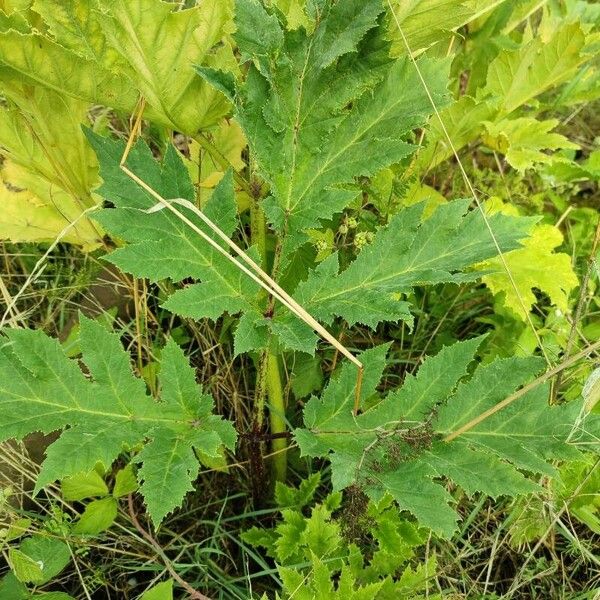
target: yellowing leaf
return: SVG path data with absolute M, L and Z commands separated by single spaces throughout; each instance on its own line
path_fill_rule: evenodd
M 196 7 L 185 10 L 173 11 L 173 4 L 156 0 L 141 2 L 131 2 L 127 0 L 111 0 L 102 3 L 103 17 L 101 22 L 108 41 L 120 55 L 124 63 L 123 74 L 127 76 L 154 109 L 163 115 L 167 123 L 185 133 L 193 133 L 200 128 L 212 125 L 227 112 L 228 106 L 223 96 L 196 75 L 193 66 L 205 61 L 214 45 L 219 42 L 226 31 L 232 15 L 232 6 L 230 0 L 205 0 Z
M 34 0 L 32 7 L 34 11 L 41 15 L 50 33 L 57 42 L 83 58 L 95 61 L 107 67 L 112 67 L 118 58 L 118 54 L 107 44 L 93 0 Z
M 600 400 L 600 368 L 596 368 L 591 374 L 586 381 L 582 391 L 582 395 L 585 401 L 586 409 L 590 412 Z
M 450 39 L 455 30 L 489 11 L 497 5 L 501 4 L 503 0 L 395 0 L 392 4 L 396 16 L 413 52 L 423 50 L 440 41 Z M 395 19 L 390 18 L 390 36 L 394 43 L 392 52 L 397 55 L 406 54 L 406 48 Z
M 579 283 L 571 265 L 571 258 L 566 254 L 553 251 L 562 244 L 563 238 L 561 232 L 555 226 L 543 224 L 535 227 L 530 238 L 523 242 L 524 248 L 505 253 L 504 257 L 527 311 L 537 302 L 532 288 L 536 288 L 547 294 L 554 305 L 565 313 L 568 309 L 568 295 Z M 524 320 L 526 315 L 513 286 L 499 258 L 494 258 L 478 265 L 479 270 L 494 270 L 493 274 L 484 276 L 482 280 L 494 294 L 504 293 L 503 304 Z
M 97 201 L 90 191 L 97 181 L 98 173 L 96 158 L 83 135 L 80 123 L 86 118 L 87 104 L 77 100 L 40 87 L 28 88 L 16 82 L 2 89 L 12 102 L 10 106 L 0 110 L 0 145 L 6 158 L 0 169 L 0 238 L 15 241 L 52 241 L 86 209 L 94 205 Z M 63 241 L 78 244 L 89 250 L 100 245 L 102 235 L 99 227 L 82 217 L 63 237 Z
M 490 64 L 486 86 L 483 91 L 483 95 L 490 95 L 496 98 L 501 112 L 507 114 L 530 101 L 541 93 L 569 80 L 575 73 L 578 67 L 589 58 L 583 51 L 587 40 L 578 22 L 568 24 L 554 32 L 552 38 L 546 40 L 539 36 L 535 37 L 521 48 L 502 52 Z
M 124 112 L 133 112 L 141 93 L 148 102 L 147 117 L 163 125 L 193 134 L 200 128 L 212 126 L 227 112 L 228 106 L 223 96 L 196 76 L 192 68 L 201 62 L 230 70 L 235 62 L 230 45 L 222 37 L 230 31 L 232 0 L 207 0 L 188 10 L 178 10 L 176 4 L 153 0 L 141 3 L 115 0 L 99 3 L 92 0 L 36 0 L 33 9 L 43 18 L 43 24 L 34 32 L 25 34 L 6 29 L 0 33 L 0 77 L 3 87 L 24 84 L 50 89 L 90 103 L 105 105 Z
M 82 207 L 65 191 L 22 169 L 7 160 L 0 171 L 0 239 L 8 239 L 14 242 L 54 241 L 60 233 L 82 213 Z M 62 241 L 80 245 L 87 251 L 99 246 L 101 242 L 100 228 L 87 219 L 82 218 L 61 237 Z M 7 175 L 13 174 L 20 171 L 19 183 L 27 182 L 29 189 L 24 189 L 12 182 L 16 179 L 7 180 Z
M 558 120 L 554 119 L 541 121 L 528 117 L 513 119 L 505 119 L 498 122 L 485 122 L 487 133 L 483 137 L 485 143 L 494 149 L 504 154 L 509 164 L 519 171 L 524 171 L 538 164 L 551 164 L 555 160 L 552 154 L 547 154 L 544 150 L 576 149 L 580 147 L 560 134 L 551 132 L 558 124 Z
M 14 242 L 25 242 L 54 241 L 59 233 L 72 221 L 64 216 L 69 214 L 74 218 L 78 215 L 79 211 L 74 205 L 72 198 L 63 191 L 57 188 L 53 190 L 51 186 L 46 184 L 47 196 L 55 201 L 47 203 L 29 191 L 13 187 L 11 183 L 4 180 L 4 168 L 0 173 L 0 239 L 8 239 Z M 63 241 L 83 246 L 87 250 L 97 247 L 101 241 L 97 231 L 89 220 L 81 219 L 67 234 L 62 237 Z M 38 180 L 40 185 L 45 182 Z
M 81 125 L 86 119 L 88 104 L 67 96 L 38 87 L 32 89 L 22 85 L 3 86 L 3 91 L 12 101 L 10 107 L 0 111 L 0 145 L 13 162 L 42 177 L 55 186 L 59 187 L 86 202 L 91 198 L 90 190 L 97 182 L 97 161 L 82 132 Z M 28 187 L 17 182 L 18 187 Z
M 138 94 L 127 79 L 104 68 L 96 62 L 85 59 L 63 46 L 39 33 L 21 34 L 15 31 L 0 32 L 0 78 L 3 88 L 8 84 L 25 83 L 31 86 L 41 86 L 57 92 L 62 92 L 84 101 L 92 101 L 121 110 L 132 111 L 137 102 Z

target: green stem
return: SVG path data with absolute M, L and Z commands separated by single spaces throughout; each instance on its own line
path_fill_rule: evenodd
M 261 267 L 266 270 L 266 222 L 264 213 L 257 200 L 252 203 L 250 210 L 251 230 L 251 236 L 252 244 L 256 246 L 261 256 Z
M 269 409 L 270 431 L 272 435 L 284 433 L 287 431 L 285 416 L 285 409 L 286 409 L 278 355 L 269 350 L 267 354 L 267 363 L 266 384 L 269 401 Z M 272 441 L 271 450 L 273 454 L 272 459 L 272 465 L 274 477 L 276 481 L 285 481 L 287 469 L 287 447 L 288 443 L 287 438 L 283 437 L 278 438 L 276 436 Z
M 262 424 L 265 405 L 265 394 L 269 400 L 269 421 L 271 434 L 278 434 L 286 432 L 285 411 L 285 400 L 280 370 L 279 357 L 271 341 L 262 356 L 259 368 L 255 413 L 255 421 L 258 425 Z M 251 235 L 252 243 L 257 246 L 262 258 L 262 267 L 266 269 L 266 222 L 264 212 L 256 201 L 251 207 L 250 213 L 251 219 Z M 283 437 L 273 439 L 271 449 L 274 454 L 271 462 L 275 480 L 284 481 L 286 477 L 287 465 L 287 440 Z M 273 299 L 269 298 L 269 310 L 272 310 Z

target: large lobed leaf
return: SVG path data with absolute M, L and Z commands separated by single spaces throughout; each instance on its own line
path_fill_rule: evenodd
M 295 431 L 295 439 L 304 455 L 329 457 L 332 466 L 334 488 L 341 489 L 357 483 L 371 498 L 380 499 L 386 492 L 392 495 L 400 507 L 413 513 L 421 523 L 446 536 L 450 536 L 456 527 L 457 515 L 443 478 L 455 482 L 469 494 L 480 492 L 490 496 L 515 495 L 536 490 L 537 486 L 531 474 L 555 472 L 551 462 L 556 459 L 568 459 L 578 456 L 578 450 L 567 442 L 581 426 L 582 402 L 550 407 L 547 403 L 547 386 L 543 385 L 529 392 L 506 408 L 483 420 L 448 443 L 442 439 L 488 410 L 530 380 L 543 369 L 543 360 L 535 358 L 514 358 L 498 360 L 467 375 L 481 337 L 447 347 L 424 362 L 416 375 L 408 375 L 403 386 L 357 417 L 352 414 L 353 392 L 356 374 L 350 365 L 345 365 L 319 398 L 312 397 L 304 409 L 304 427 Z M 380 347 L 361 354 L 369 378 L 365 380 L 363 399 L 373 394 L 385 364 L 386 348 Z
M 90 191 L 97 183 L 97 164 L 95 155 L 85 140 L 80 123 L 86 116 L 87 106 L 84 102 L 44 88 L 27 86 L 20 83 L 2 86 L 2 91 L 11 101 L 11 105 L 0 108 L 0 145 L 4 159 L 0 168 L 0 239 L 10 239 L 16 242 L 23 241 L 54 240 L 67 226 L 78 218 L 83 210 L 93 205 L 96 200 Z M 80 220 L 61 238 L 65 241 L 82 245 L 87 250 L 101 245 L 102 233 L 86 218 Z
M 322 2 L 313 30 L 286 31 L 284 25 L 257 0 L 238 0 L 236 7 L 236 39 L 243 58 L 250 63 L 244 84 L 237 89 L 237 116 L 244 129 L 261 174 L 271 185 L 271 195 L 264 203 L 265 213 L 279 234 L 285 237 L 284 256 L 308 238 L 304 232 L 344 209 L 360 192 L 352 185 L 357 177 L 371 175 L 411 154 L 415 148 L 407 141 L 410 131 L 424 124 L 431 111 L 431 104 L 414 68 L 408 59 L 393 60 L 389 59 L 389 44 L 384 41 L 385 28 L 381 23 L 384 6 L 379 0 L 346 0 Z M 423 60 L 420 65 L 436 104 L 444 105 L 446 96 L 447 62 Z
M 185 316 L 216 319 L 226 312 L 233 314 L 244 312 L 255 314 L 260 319 L 260 307 L 257 296 L 260 287 L 170 211 L 165 209 L 148 214 L 146 210 L 157 205 L 156 199 L 126 175 L 118 166 L 124 147 L 122 143 L 103 138 L 90 132 L 88 136 L 99 157 L 101 176 L 104 182 L 98 192 L 114 204 L 114 208 L 101 210 L 95 218 L 110 232 L 130 243 L 106 257 L 122 270 L 155 281 L 169 278 L 176 283 L 190 277 L 202 281 L 177 290 L 166 302 L 164 307 Z M 154 159 L 148 147 L 140 141 L 132 150 L 127 163 L 130 169 L 167 199 L 179 198 L 195 202 L 195 191 L 186 168 L 174 147 L 169 146 L 162 165 Z M 233 235 L 237 222 L 237 217 L 232 178 L 230 173 L 222 179 L 203 208 L 204 213 L 227 235 Z M 214 233 L 189 209 L 178 205 L 177 209 L 207 234 L 218 240 Z
M 230 47 L 226 44 L 216 47 L 231 27 L 232 7 L 228 0 L 207 0 L 188 10 L 179 10 L 171 3 L 154 0 L 142 2 L 83 0 L 35 0 L 32 8 L 41 17 L 43 25 L 29 31 L 0 27 L 0 80 L 4 86 L 18 82 L 50 89 L 90 103 L 97 103 L 128 112 L 133 112 L 141 94 L 149 104 L 148 117 L 162 124 L 193 135 L 199 128 L 212 126 L 227 112 L 228 106 L 223 97 L 195 76 L 192 65 L 202 63 L 229 69 L 234 62 Z
M 191 277 L 200 281 L 175 292 L 164 304 L 167 309 L 187 317 L 216 319 L 226 312 L 243 315 L 236 333 L 236 351 L 242 352 L 262 347 L 269 330 L 280 339 L 283 347 L 313 353 L 318 337 L 294 315 L 280 308 L 271 320 L 262 316 L 266 307 L 258 285 L 167 209 L 147 214 L 146 210 L 156 205 L 156 199 L 128 177 L 118 166 L 124 145 L 90 133 L 89 137 L 97 153 L 104 183 L 98 192 L 116 206 L 100 212 L 97 218 L 107 231 L 130 243 L 109 255 L 108 259 L 124 271 L 156 281 L 169 278 L 175 283 Z M 411 320 L 409 304 L 397 296 L 411 292 L 414 286 L 474 280 L 480 272 L 464 273 L 469 266 L 496 256 L 497 250 L 479 211 L 468 211 L 468 201 L 458 200 L 442 206 L 427 220 L 422 221 L 423 204 L 414 205 L 395 215 L 388 226 L 380 228 L 373 240 L 347 268 L 340 273 L 336 254 L 310 272 L 307 279 L 290 292 L 314 316 L 327 323 L 337 316 L 352 324 L 359 322 L 372 327 L 383 321 Z M 130 169 L 167 199 L 181 198 L 194 201 L 195 195 L 188 173 L 176 150 L 169 146 L 162 165 L 155 160 L 146 145 L 138 143 L 127 161 Z M 203 210 L 227 235 L 233 235 L 237 222 L 232 180 L 229 174 L 218 185 Z M 488 217 L 500 247 L 505 252 L 519 247 L 531 226 L 532 219 L 495 214 Z M 207 234 L 214 236 L 198 217 L 184 207 L 177 207 Z
M 359 322 L 372 327 L 383 321 L 411 320 L 408 302 L 398 300 L 398 294 L 410 292 L 416 285 L 431 285 L 444 282 L 462 282 L 475 279 L 477 274 L 462 272 L 484 255 L 494 257 L 498 252 L 479 210 L 467 211 L 469 201 L 458 200 L 439 207 L 429 219 L 422 221 L 423 203 L 409 207 L 394 216 L 386 227 L 379 229 L 374 239 L 345 270 L 339 272 L 337 256 L 333 255 L 310 273 L 307 280 L 298 286 L 295 296 L 305 308 L 326 322 L 330 322 L 333 316 L 340 316 L 351 324 Z M 525 218 L 509 218 L 504 215 L 489 215 L 488 220 L 500 247 L 504 251 L 520 246 L 519 241 L 526 236 L 533 220 Z
M 236 437 L 232 424 L 212 414 L 213 400 L 196 385 L 194 374 L 183 353 L 173 341 L 169 341 L 162 352 L 160 401 L 147 396 L 144 382 L 132 374 L 128 355 L 121 346 L 118 336 L 108 332 L 98 323 L 81 316 L 81 339 L 82 357 L 91 378 L 86 377 L 76 362 L 67 358 L 58 342 L 39 331 L 7 329 L 0 351 L 0 439 L 21 438 L 35 431 L 46 433 L 62 430 L 60 437 L 49 446 L 36 486 L 36 490 L 58 479 L 92 470 L 99 461 L 109 466 L 125 448 L 134 449 L 138 444 L 146 443 L 137 457 L 142 494 L 153 522 L 158 526 L 168 513 L 180 505 L 199 471 L 195 448 L 209 456 L 219 456 L 223 446 L 233 449 Z

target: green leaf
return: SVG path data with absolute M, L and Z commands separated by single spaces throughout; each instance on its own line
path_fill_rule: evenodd
M 116 498 L 108 497 L 93 501 L 86 505 L 85 509 L 78 521 L 74 524 L 73 533 L 80 535 L 97 535 L 109 528 L 113 523 L 117 515 L 118 504 Z
M 125 446 L 130 448 L 149 440 L 137 459 L 143 463 L 137 477 L 143 482 L 141 488 L 154 523 L 158 525 L 165 515 L 180 505 L 199 467 L 192 465 L 193 447 L 213 455 L 223 446 L 234 448 L 235 433 L 231 424 L 212 414 L 213 400 L 196 385 L 193 371 L 181 351 L 171 340 L 163 350 L 161 402 L 147 396 L 143 381 L 133 376 L 128 355 L 123 351 L 118 336 L 110 333 L 100 324 L 80 316 L 82 356 L 92 378 L 87 380 L 75 361 L 68 360 L 58 342 L 37 331 L 11 329 L 5 332 L 6 341 L 0 352 L 0 435 L 2 439 L 21 438 L 33 431 L 50 432 L 68 427 L 48 449 L 35 489 L 55 480 L 92 470 L 98 461 L 110 466 Z M 170 487 L 175 474 L 179 479 L 176 485 Z
M 19 538 L 26 534 L 28 530 L 32 523 L 31 519 L 27 518 L 19 518 L 9 524 L 8 528 L 2 530 L 2 537 L 3 541 L 8 542 Z
M 4 600 L 27 600 L 29 597 L 29 592 L 23 583 L 21 583 L 13 573 L 11 571 L 0 580 L 0 597 Z
M 27 583 L 43 584 L 49 581 L 61 572 L 71 560 L 71 553 L 66 543 L 58 539 L 40 535 L 36 535 L 23 541 L 18 549 L 9 549 L 9 558 L 14 572 L 20 581 Z
M 455 529 L 457 516 L 441 476 L 453 481 L 470 494 L 481 492 L 490 496 L 523 494 L 536 490 L 538 485 L 519 471 L 553 473 L 552 460 L 577 457 L 578 451 L 566 442 L 579 417 L 581 401 L 553 407 L 547 405 L 547 386 L 539 386 L 502 410 L 477 423 L 449 443 L 442 440 L 494 406 L 539 373 L 544 361 L 536 358 L 498 360 L 486 366 L 477 368 L 472 376 L 466 379 L 467 369 L 480 342 L 481 338 L 453 344 L 425 361 L 416 376 L 409 376 L 402 387 L 355 418 L 352 414 L 352 398 L 347 389 L 354 376 L 352 365 L 344 365 L 337 379 L 332 380 L 321 399 L 308 402 L 304 412 L 305 429 L 296 429 L 294 436 L 303 454 L 328 457 L 331 462 L 335 489 L 357 485 L 377 501 L 388 491 L 400 507 L 414 514 L 422 524 L 445 536 L 450 536 Z M 333 398 L 339 398 L 333 419 L 330 407 Z
M 132 465 L 130 464 L 117 472 L 115 478 L 115 483 L 112 492 L 113 497 L 118 498 L 134 493 L 138 489 L 139 485 Z
M 203 281 L 175 292 L 165 303 L 165 307 L 180 314 L 198 319 L 204 317 L 216 319 L 226 312 L 233 314 L 243 311 L 259 310 L 256 298 L 259 286 L 167 209 L 148 214 L 144 211 L 156 205 L 156 200 L 127 176 L 118 166 L 124 148 L 123 144 L 87 133 L 98 155 L 101 175 L 104 182 L 98 192 L 114 204 L 115 208 L 102 210 L 96 217 L 107 230 L 131 243 L 106 257 L 121 269 L 138 277 L 147 277 L 153 281 L 169 278 L 176 282 L 191 277 Z M 130 169 L 167 199 L 179 198 L 195 201 L 195 192 L 186 168 L 175 149 L 169 146 L 162 166 L 156 162 L 147 146 L 140 143 L 134 147 L 127 163 Z M 227 235 L 232 235 L 237 221 L 232 176 L 228 173 L 217 186 L 202 211 Z M 218 239 L 197 216 L 184 207 L 177 206 L 189 219 L 214 239 Z
M 465 268 L 481 260 L 483 256 L 494 257 L 498 252 L 479 211 L 466 212 L 468 201 L 455 201 L 439 207 L 429 219 L 421 223 L 422 204 L 412 206 L 395 215 L 387 226 L 379 229 L 374 239 L 345 270 L 339 273 L 335 254 L 320 264 L 297 289 L 294 295 L 297 301 L 313 315 L 328 323 L 335 316 L 343 317 L 350 325 L 359 322 L 372 327 L 383 321 L 411 320 L 408 303 L 398 299 L 398 294 L 408 294 L 415 285 L 431 285 L 444 282 L 461 282 L 475 279 L 475 274 L 462 273 Z M 487 218 L 498 242 L 503 251 L 519 247 L 519 240 L 525 238 L 532 223 L 530 219 L 516 219 L 497 214 Z M 291 318 L 288 314 L 283 314 L 282 321 Z
M 532 288 L 537 288 L 549 296 L 551 303 L 566 314 L 569 309 L 568 297 L 570 293 L 580 284 L 573 269 L 571 258 L 568 254 L 553 251 L 563 243 L 563 236 L 557 227 L 543 223 L 534 228 L 531 237 L 524 242 L 524 247 L 505 254 L 504 259 L 512 277 L 511 281 L 500 258 L 493 258 L 478 265 L 478 269 L 495 271 L 495 273 L 483 276 L 482 280 L 494 294 L 502 294 L 502 303 L 522 319 L 526 319 L 526 311 L 530 310 L 537 301 Z
M 481 92 L 481 97 L 490 96 L 495 101 L 503 114 L 508 114 L 527 103 L 544 92 L 571 79 L 580 65 L 588 59 L 583 51 L 586 44 L 586 38 L 579 22 L 572 22 L 552 31 L 550 36 L 538 35 L 516 50 L 504 50 L 489 66 L 486 85 Z
M 173 600 L 173 581 L 171 580 L 160 583 L 143 593 L 138 600 Z
M 381 11 L 379 3 L 360 4 L 352 0 L 329 5 L 313 34 L 283 32 L 275 17 L 254 0 L 246 0 L 239 5 L 274 31 L 271 35 L 258 38 L 255 29 L 238 15 L 241 52 L 254 53 L 254 62 L 238 101 L 238 111 L 251 147 L 266 161 L 263 174 L 271 184 L 272 196 L 266 200 L 266 212 L 279 200 L 301 202 L 304 193 L 314 217 L 293 222 L 295 211 L 283 210 L 292 219 L 281 241 L 288 252 L 309 237 L 301 231 L 331 214 L 329 196 L 345 197 L 342 207 L 358 192 L 339 185 L 351 183 L 356 175 L 372 173 L 362 168 L 363 160 L 375 160 L 373 173 L 400 158 L 393 158 L 393 145 L 407 146 L 400 138 L 425 118 L 428 99 L 422 95 L 411 64 L 406 60 L 392 61 L 382 56 L 377 17 Z M 150 213 L 142 212 L 156 205 L 156 199 L 128 178 L 118 166 L 124 145 L 89 135 L 97 152 L 104 184 L 99 192 L 116 206 L 101 212 L 97 218 L 109 232 L 130 242 L 107 258 L 126 272 L 153 280 L 193 278 L 200 281 L 174 293 L 164 304 L 165 308 L 187 317 L 216 319 L 225 313 L 242 315 L 235 333 L 235 353 L 252 351 L 266 346 L 269 332 L 278 337 L 281 347 L 313 354 L 317 339 L 313 331 L 295 316 L 278 306 L 272 320 L 263 317 L 266 306 L 258 285 L 166 209 Z M 326 259 L 294 290 L 294 297 L 312 315 L 329 324 L 336 315 L 352 324 L 360 322 L 372 327 L 383 321 L 411 320 L 408 303 L 399 298 L 417 285 L 467 281 L 476 277 L 461 272 L 474 263 L 496 255 L 497 250 L 478 212 L 466 213 L 467 201 L 457 201 L 442 207 L 428 220 L 421 224 L 422 207 L 416 205 L 396 215 L 350 266 L 340 273 L 335 254 Z M 194 189 L 175 149 L 168 147 L 162 167 L 143 144 L 137 144 L 130 156 L 128 166 L 165 198 L 195 199 Z M 203 210 L 228 235 L 232 235 L 237 224 L 231 176 L 223 178 Z M 494 215 L 490 222 L 503 251 L 514 249 L 527 230 L 529 221 Z M 438 62 L 426 62 L 421 67 L 440 85 L 431 92 L 444 98 L 444 78 Z M 363 47 L 376 68 L 356 73 L 356 50 Z M 215 236 L 187 207 L 177 206 L 208 236 Z M 283 63 L 296 65 L 304 92 L 298 96 L 295 81 Z M 320 94 L 332 90 L 331 101 L 312 104 L 311 94 Z M 335 44 L 342 23 L 353 23 L 356 27 Z M 310 77 L 301 73 L 302 60 L 313 66 Z M 303 121 L 296 133 L 292 122 L 298 110 Z M 322 172 L 328 183 L 319 179 L 321 166 L 329 161 L 327 152 L 331 152 L 331 160 Z M 278 59 L 266 59 L 273 51 L 284 62 L 277 68 Z M 264 42 L 269 48 L 258 51 L 256 47 Z M 282 80 L 272 87 L 266 81 Z M 275 52 L 275 41 L 282 46 Z
M 19 581 L 26 583 L 43 583 L 44 577 L 42 569 L 39 563 L 19 550 L 10 548 L 8 553 L 10 565 L 13 572 Z
M 282 508 L 291 507 L 302 508 L 311 502 L 313 498 L 317 488 L 321 481 L 321 473 L 317 472 L 302 481 L 297 489 L 293 487 L 288 486 L 281 482 L 276 482 L 275 495 L 275 499 L 278 506 Z
M 236 39 L 238 46 L 242 54 L 242 59 L 246 60 L 254 56 L 260 59 L 274 55 L 283 43 L 283 33 L 276 17 L 268 13 L 259 0 L 238 0 L 235 7 Z
M 100 475 L 94 470 L 87 473 L 81 473 L 66 478 L 61 481 L 61 490 L 64 499 L 70 501 L 78 501 L 96 496 L 106 496 L 108 493 L 108 487 Z
M 152 432 L 151 440 L 137 456 L 136 462 L 142 463 L 137 475 L 141 483 L 140 489 L 155 523 L 159 523 L 176 506 L 180 504 L 187 492 L 193 490 L 192 482 L 196 479 L 199 469 L 199 463 L 193 448 L 200 448 L 207 456 L 218 457 L 223 446 L 229 449 L 235 448 L 236 436 L 232 424 L 212 414 L 213 402 L 211 397 L 201 392 L 196 383 L 194 374 L 183 353 L 174 342 L 169 342 L 162 352 L 162 401 L 160 408 L 163 415 L 171 411 L 174 417 L 182 412 L 189 417 L 193 417 L 189 427 L 180 427 L 156 429 Z
M 257 0 L 238 1 L 236 38 L 243 54 L 253 59 L 244 83 L 238 90 L 237 114 L 258 163 L 260 174 L 270 183 L 271 195 L 263 204 L 268 218 L 284 239 L 284 256 L 309 239 L 305 232 L 345 208 L 360 192 L 353 184 L 356 177 L 371 175 L 411 154 L 414 148 L 407 141 L 408 132 L 424 123 L 431 110 L 430 102 L 410 61 L 389 59 L 380 21 L 383 5 L 379 0 L 348 0 L 324 2 L 314 30 L 308 33 L 303 29 L 287 33 Z M 444 62 L 423 60 L 420 66 L 436 104 L 442 106 L 446 100 L 446 67 Z M 264 24 L 263 28 L 254 25 L 254 21 L 244 18 L 248 12 Z M 267 22 L 269 35 L 264 33 Z
M 295 397 L 298 399 L 304 398 L 313 392 L 321 389 L 323 381 L 323 374 L 320 361 L 318 357 L 312 357 L 302 353 L 295 356 L 291 375 L 290 385 Z
M 504 154 L 508 163 L 516 169 L 522 172 L 537 165 L 550 164 L 559 159 L 545 151 L 549 150 L 568 149 L 576 150 L 580 147 L 559 134 L 550 132 L 558 125 L 558 120 L 554 119 L 539 121 L 533 118 L 524 117 L 515 119 L 506 119 L 496 122 L 488 122 L 484 123 L 487 132 L 483 137 L 485 143 L 494 149 Z

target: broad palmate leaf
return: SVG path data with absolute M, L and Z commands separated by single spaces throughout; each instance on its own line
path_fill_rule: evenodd
M 219 456 L 223 447 L 234 449 L 236 437 L 232 424 L 212 414 L 214 400 L 197 386 L 193 369 L 175 342 L 169 341 L 162 352 L 160 397 L 158 401 L 148 396 L 144 382 L 133 375 L 128 354 L 122 348 L 118 335 L 107 332 L 100 324 L 81 316 L 81 337 L 82 359 L 91 377 L 86 377 L 76 361 L 68 359 L 58 342 L 39 331 L 12 329 L 4 331 L 0 349 L 0 440 L 21 439 L 30 433 L 63 430 L 59 438 L 49 446 L 36 486 L 36 490 L 55 480 L 92 470 L 99 461 L 110 466 L 124 448 L 132 449 L 144 443 L 137 457 L 140 489 L 153 522 L 157 526 L 168 513 L 180 505 L 200 470 L 195 448 L 209 456 Z
M 16 83 L 50 89 L 90 103 L 97 103 L 127 112 L 133 112 L 141 94 L 148 102 L 147 116 L 154 121 L 192 135 L 199 129 L 212 126 L 228 111 L 227 101 L 194 75 L 193 64 L 202 63 L 228 70 L 236 63 L 230 46 L 223 38 L 232 27 L 232 2 L 228 0 L 205 0 L 192 8 L 180 10 L 176 3 L 153 0 L 134 2 L 123 0 L 34 0 L 32 8 L 36 13 L 30 30 L 0 27 L 0 83 L 11 88 Z
M 334 489 L 341 489 L 357 483 L 371 498 L 378 500 L 387 492 L 393 496 L 401 509 L 408 510 L 418 518 L 420 523 L 446 536 L 451 535 L 456 526 L 457 516 L 443 477 L 458 484 L 469 494 L 480 492 L 493 497 L 526 493 L 539 489 L 533 478 L 523 473 L 553 474 L 552 460 L 574 458 L 580 454 L 575 446 L 566 442 L 575 431 L 581 429 L 582 402 L 550 407 L 547 402 L 548 388 L 543 384 L 449 442 L 442 441 L 445 437 L 495 405 L 530 380 L 544 368 L 543 360 L 536 358 L 508 358 L 479 367 L 468 377 L 468 368 L 481 341 L 477 338 L 451 345 L 423 363 L 416 376 L 408 375 L 403 386 L 357 417 L 352 414 L 355 374 L 351 366 L 345 365 L 319 398 L 312 397 L 304 409 L 304 428 L 295 430 L 295 439 L 304 455 L 329 457 L 332 466 Z M 373 394 L 385 365 L 387 346 L 379 346 L 360 355 L 366 369 L 363 399 Z

